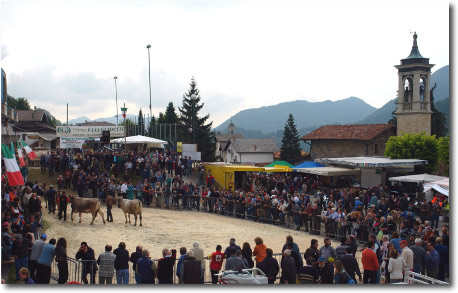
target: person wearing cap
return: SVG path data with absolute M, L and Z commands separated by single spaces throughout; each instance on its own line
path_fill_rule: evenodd
M 320 276 L 321 282 L 321 284 L 333 284 L 334 276 L 334 270 L 332 265 L 327 262 L 326 258 L 322 257 L 318 257 L 318 263 L 314 265 Z
M 414 264 L 414 255 L 412 250 L 408 247 L 408 242 L 405 240 L 403 240 L 399 242 L 399 243 L 401 251 L 401 256 L 405 262 L 405 265 L 408 266 L 408 270 L 411 271 L 413 270 Z
M 56 239 L 52 238 L 48 243 L 44 245 L 42 252 L 38 260 L 37 268 L 37 272 L 35 282 L 38 284 L 49 284 L 51 276 L 51 265 L 55 255 L 55 249 Z
M 30 277 L 35 280 L 36 278 L 35 274 L 36 272 L 39 257 L 40 257 L 44 246 L 46 243 L 47 238 L 47 234 L 41 234 L 40 239 L 34 242 L 32 247 L 29 264 L 30 272 Z

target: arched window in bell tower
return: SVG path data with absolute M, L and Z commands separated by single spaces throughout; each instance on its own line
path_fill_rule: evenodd
M 404 101 L 405 103 L 412 102 L 412 100 L 413 86 L 412 88 L 413 83 L 411 79 L 410 78 L 406 78 L 404 81 Z
M 424 103 L 425 101 L 425 86 L 426 82 L 423 76 L 420 80 L 420 84 L 419 88 L 420 87 L 419 91 L 420 95 L 420 102 Z

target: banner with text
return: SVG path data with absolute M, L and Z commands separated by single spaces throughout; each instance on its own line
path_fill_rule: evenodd
M 85 126 L 56 126 L 56 133 L 57 137 L 66 138 L 99 138 L 103 137 L 103 131 L 110 131 L 110 138 L 123 137 L 124 135 L 124 126 L 95 126 L 91 127 Z
M 60 138 L 60 147 L 61 149 L 70 148 L 76 148 L 81 149 L 83 145 L 86 140 L 91 140 L 88 138 Z

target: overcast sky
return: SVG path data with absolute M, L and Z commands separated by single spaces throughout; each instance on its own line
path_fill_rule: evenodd
M 8 94 L 17 97 L 26 97 L 32 105 L 47 109 L 62 122 L 66 122 L 66 103 L 69 103 L 69 120 L 85 115 L 92 119 L 116 115 L 114 76 L 118 76 L 118 102 L 120 107 L 125 101 L 129 113 L 149 112 L 148 57 L 147 44 L 151 44 L 151 77 L 153 113 L 155 117 L 171 101 L 177 106 L 181 105 L 183 95 L 188 89 L 192 75 L 196 79 L 204 106 L 201 115 L 209 113 L 215 127 L 241 110 L 245 109 L 301 99 L 312 101 L 337 100 L 355 96 L 378 108 L 397 96 L 397 70 L 393 67 L 410 54 L 412 43 L 412 32 L 417 31 L 420 53 L 434 64 L 433 71 L 449 64 L 449 1 L 178 1 L 1 1 L 1 52 L 2 67 L 7 74 Z

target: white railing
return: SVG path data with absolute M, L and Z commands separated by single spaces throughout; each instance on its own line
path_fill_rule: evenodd
M 431 277 L 410 271 L 406 271 L 404 275 L 404 284 L 434 284 L 449 285 L 449 283 L 435 279 Z

